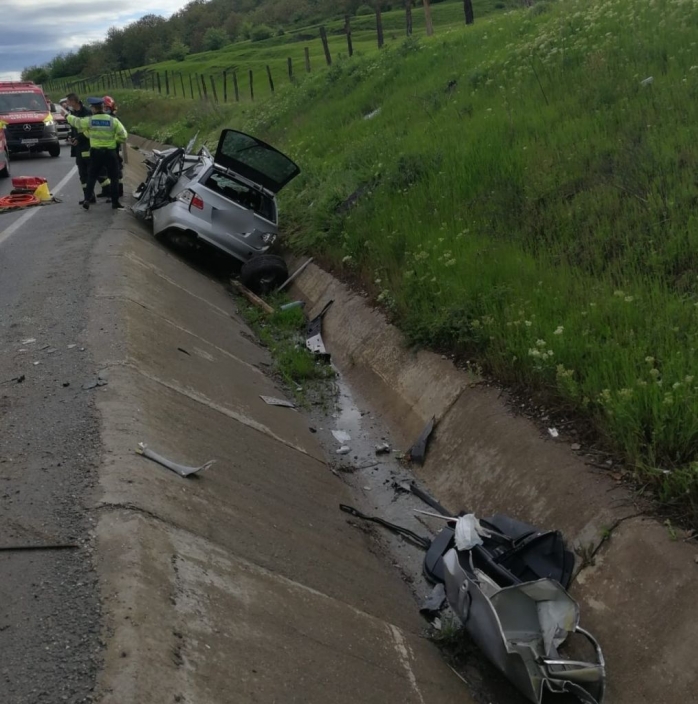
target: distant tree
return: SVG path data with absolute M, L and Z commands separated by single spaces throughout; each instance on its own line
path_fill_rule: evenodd
M 31 66 L 23 70 L 21 74 L 21 78 L 23 81 L 27 81 L 39 84 L 46 82 L 51 78 L 50 74 L 47 68 L 43 66 Z
M 230 39 L 225 29 L 221 27 L 211 27 L 204 32 L 202 43 L 202 47 L 204 51 L 218 50 L 230 43 Z
M 368 16 L 374 14 L 374 9 L 370 6 L 366 4 L 361 4 L 356 10 L 356 16 Z
M 170 60 L 178 61 L 179 62 L 183 61 L 190 52 L 189 47 L 180 40 L 182 39 L 176 39 L 170 47 L 167 57 Z
M 266 25 L 261 24 L 253 26 L 250 32 L 250 37 L 251 41 L 255 42 L 264 40 L 273 37 L 275 33 L 273 29 Z

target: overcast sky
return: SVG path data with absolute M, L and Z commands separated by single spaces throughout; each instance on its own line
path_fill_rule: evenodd
M 110 26 L 123 26 L 147 14 L 159 14 L 168 16 L 186 4 L 186 0 L 113 0 L 105 2 L 94 0 L 0 0 L 0 80 L 16 79 L 23 68 L 30 65 L 43 64 L 59 53 L 74 49 L 85 43 L 102 39 Z

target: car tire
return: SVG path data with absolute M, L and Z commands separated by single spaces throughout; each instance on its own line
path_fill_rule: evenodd
M 261 255 L 248 260 L 241 269 L 240 278 L 242 284 L 255 293 L 264 295 L 271 292 L 287 280 L 288 276 L 288 268 L 283 258 L 275 255 Z
M 5 152 L 5 167 L 0 170 L 0 178 L 10 178 L 9 153 Z
M 60 157 L 61 153 L 61 148 L 60 144 L 54 144 L 56 145 L 51 145 L 48 150 L 49 155 L 53 158 L 55 158 Z

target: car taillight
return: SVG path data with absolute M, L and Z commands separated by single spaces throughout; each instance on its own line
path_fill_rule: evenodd
M 190 212 L 192 208 L 204 210 L 204 201 L 190 189 L 185 189 L 176 196 L 176 200 L 188 204 Z

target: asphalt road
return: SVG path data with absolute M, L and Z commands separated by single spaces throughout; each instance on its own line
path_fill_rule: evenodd
M 101 627 L 96 577 L 91 564 L 90 519 L 85 507 L 100 456 L 99 427 L 92 392 L 81 387 L 97 376 L 86 337 L 87 303 L 91 293 L 90 271 L 93 247 L 101 228 L 118 216 L 106 203 L 95 206 L 87 213 L 77 206 L 82 194 L 68 148 L 64 147 L 59 159 L 45 155 L 19 156 L 11 162 L 12 175 L 45 176 L 52 190 L 63 202 L 29 209 L 19 213 L 0 213 L 0 703 L 5 704 L 73 704 L 90 701 L 100 658 Z M 78 545 L 77 549 L 6 550 L 12 546 L 47 546 L 66 543 Z M 0 181 L 0 196 L 10 192 L 10 181 Z

